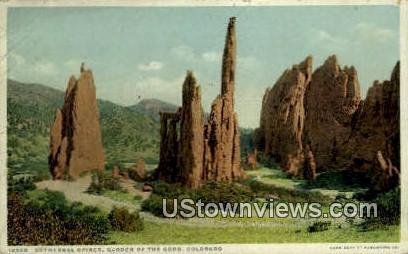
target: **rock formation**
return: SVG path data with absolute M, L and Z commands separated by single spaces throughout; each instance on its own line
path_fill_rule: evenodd
M 182 107 L 180 113 L 180 135 L 179 160 L 178 164 L 182 173 L 182 182 L 191 187 L 199 187 L 202 178 L 203 164 L 203 153 L 204 149 L 203 136 L 204 125 L 203 114 L 201 104 L 201 91 L 191 71 L 189 71 L 183 85 L 182 94 Z
M 221 89 L 221 93 L 213 102 L 209 120 L 205 127 L 204 137 L 206 141 L 204 164 L 204 177 L 208 179 L 213 179 L 217 181 L 229 181 L 242 177 L 242 172 L 240 162 L 240 142 L 237 116 L 234 110 L 235 71 L 236 61 L 236 46 L 235 23 L 235 17 L 232 17 L 229 22 L 224 51 L 222 64 Z
M 221 86 L 221 93 L 213 102 L 208 122 L 204 124 L 204 116 L 201 106 L 201 96 L 200 89 L 191 71 L 188 72 L 183 85 L 182 106 L 176 113 L 161 112 L 161 141 L 159 166 L 157 170 L 158 177 L 169 182 L 180 182 L 187 186 L 195 188 L 199 186 L 205 181 L 231 181 L 243 176 L 240 160 L 240 142 L 237 116 L 234 110 L 234 88 L 236 57 L 235 18 L 231 18 L 228 27 L 223 58 Z
M 391 189 L 394 187 L 399 185 L 400 181 L 400 174 L 399 169 L 394 166 L 389 158 L 384 158 L 381 152 L 382 151 L 378 151 L 372 162 L 372 168 L 370 169 L 371 179 L 372 188 L 376 191 L 386 191 Z
M 178 149 L 179 145 L 178 134 L 177 128 L 180 117 L 179 111 L 174 113 L 172 112 L 160 112 L 161 131 L 160 152 L 160 159 L 157 172 L 157 177 L 165 181 L 170 182 L 176 182 L 180 180 L 181 174 L 178 165 Z
M 304 157 L 303 174 L 303 178 L 308 180 L 310 181 L 314 181 L 316 178 L 316 164 L 315 159 L 313 153 L 310 149 L 309 145 L 306 145 L 304 153 Z
M 112 177 L 116 177 L 114 178 L 120 177 L 121 173 L 121 169 L 118 167 L 120 166 L 114 165 L 112 169 Z
M 354 67 L 345 67 L 343 70 L 339 65 L 335 55 L 329 57 L 321 67 L 314 71 L 309 89 L 306 94 L 305 109 L 307 113 L 305 124 L 305 133 L 304 142 L 310 145 L 316 161 L 317 169 L 334 168 L 347 165 L 348 161 L 342 157 L 340 148 L 347 140 L 351 133 L 351 122 L 353 114 L 357 109 L 360 102 L 360 88 L 356 71 Z
M 372 87 L 368 90 L 366 98 L 356 113 L 355 120 L 352 127 L 352 134 L 346 146 L 347 154 L 351 159 L 351 163 L 349 167 L 356 171 L 365 172 L 377 169 L 372 172 L 375 176 L 374 179 L 378 179 L 379 175 L 392 179 L 395 183 L 395 178 L 399 178 L 400 160 L 400 137 L 399 104 L 399 61 L 393 71 L 390 79 L 383 82 L 375 81 Z M 379 189 L 387 186 L 379 181 L 374 181 L 373 184 Z M 378 174 L 381 172 L 388 172 L 383 174 Z
M 255 150 L 254 152 L 250 152 L 247 154 L 246 161 L 246 165 L 247 169 L 254 170 L 257 168 L 257 151 Z
M 311 82 L 312 70 L 312 58 L 309 56 L 301 63 L 292 67 L 292 69 L 286 70 L 271 89 L 267 89 L 263 99 L 261 115 L 260 128 L 263 135 L 264 146 L 263 149 L 266 155 L 270 155 L 277 159 L 286 170 L 292 174 L 298 175 L 300 170 L 303 166 L 304 159 L 303 150 L 303 136 L 305 116 L 304 102 L 305 98 L 305 92 Z
M 255 142 L 264 153 L 280 161 L 283 168 L 293 175 L 302 175 L 306 178 L 313 179 L 316 171 L 320 171 L 338 168 L 348 169 L 361 172 L 375 171 L 373 179 L 382 178 L 386 183 L 379 184 L 378 189 L 383 188 L 390 182 L 394 182 L 400 167 L 399 150 L 399 63 L 393 70 L 390 81 L 376 82 L 369 90 L 363 102 L 360 97 L 360 90 L 357 73 L 354 67 L 340 67 L 335 56 L 330 56 L 321 67 L 312 72 L 311 61 L 310 57 L 298 65 L 293 66 L 291 70 L 286 70 L 271 89 L 267 89 L 263 99 L 261 115 L 260 128 L 256 130 L 254 138 Z
M 62 109 L 57 109 L 53 125 L 51 129 L 50 142 L 49 168 L 54 179 L 61 179 L 66 173 L 73 178 L 77 178 L 81 173 L 92 170 L 103 170 L 105 157 L 103 151 L 100 126 L 99 123 L 99 114 L 96 97 L 96 92 L 92 72 L 84 69 L 82 64 L 80 76 L 78 80 L 73 76 L 70 78 L 65 96 L 65 101 Z
M 128 170 L 128 174 L 130 178 L 136 181 L 143 181 L 146 179 L 145 162 L 143 158 L 139 158 L 135 164 Z

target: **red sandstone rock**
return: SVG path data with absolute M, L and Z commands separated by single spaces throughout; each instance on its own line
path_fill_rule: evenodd
M 300 171 L 303 166 L 304 159 L 303 152 L 303 133 L 305 117 L 304 101 L 305 93 L 310 83 L 312 74 L 312 59 L 310 56 L 298 65 L 294 65 L 291 69 L 286 70 L 271 89 L 267 89 L 263 99 L 261 115 L 260 129 L 263 134 L 264 150 L 265 154 L 270 155 L 277 159 L 281 164 L 285 170 L 294 175 L 299 175 Z
M 119 167 L 120 166 L 115 165 L 114 167 L 113 165 L 112 172 L 112 176 L 115 177 L 120 177 L 121 173 L 121 171 Z
M 399 172 L 400 164 L 400 143 L 399 138 L 400 134 L 399 109 L 399 64 L 398 62 L 392 73 L 390 80 L 382 83 L 375 81 L 372 87 L 368 90 L 366 98 L 357 113 L 352 134 L 346 148 L 350 151 L 351 162 L 349 168 L 355 171 L 368 172 L 373 168 L 380 169 L 388 168 L 389 172 L 396 170 Z M 376 188 L 385 187 L 389 177 L 385 174 L 379 174 L 374 178 L 377 179 L 382 175 L 386 178 L 380 180 Z M 382 161 L 387 161 L 387 168 Z M 395 172 L 391 175 L 397 175 Z M 395 183 L 394 179 L 390 181 Z
M 373 160 L 371 171 L 371 182 L 374 190 L 379 191 L 386 191 L 391 189 L 399 185 L 400 178 L 399 169 L 394 166 L 389 158 L 384 158 L 382 153 L 379 150 Z
M 54 123 L 51 129 L 50 145 L 49 166 L 54 179 L 61 179 L 66 172 L 70 177 L 77 178 L 81 173 L 92 170 L 103 170 L 105 157 L 103 151 L 100 126 L 99 123 L 99 114 L 96 97 L 96 92 L 92 72 L 89 70 L 86 71 L 82 65 L 79 80 L 72 76 L 69 81 L 65 96 L 64 106 L 61 110 L 57 110 Z
M 247 154 L 246 162 L 247 168 L 251 170 L 255 170 L 257 167 L 257 152 L 256 150 L 253 152 L 251 152 Z
M 265 93 L 262 106 L 260 128 L 255 131 L 254 142 L 266 153 L 281 161 L 282 166 L 289 172 L 298 176 L 303 169 L 303 177 L 313 180 L 315 176 L 316 170 L 345 169 L 361 172 L 372 172 L 373 187 L 378 190 L 395 186 L 398 181 L 400 164 L 399 123 L 399 62 L 392 72 L 390 81 L 376 82 L 369 90 L 364 101 L 360 100 L 359 84 L 356 71 L 353 67 L 341 69 L 335 56 L 330 56 L 325 63 L 315 71 L 311 77 L 305 73 L 311 73 L 311 65 L 307 72 L 301 71 L 298 65 L 285 72 L 272 89 L 268 89 Z
M 169 182 L 176 182 L 180 181 L 181 173 L 178 167 L 178 159 L 179 147 L 177 127 L 180 119 L 180 111 L 174 113 L 172 112 L 160 112 L 161 130 L 160 157 L 159 165 L 156 171 L 157 177 L 162 180 Z
M 144 181 L 146 178 L 145 166 L 145 162 L 143 158 L 139 158 L 135 164 L 129 169 L 128 173 L 130 178 L 136 181 Z
M 221 94 L 214 100 L 208 122 L 204 124 L 203 113 L 201 106 L 201 98 L 200 89 L 192 73 L 188 71 L 183 87 L 183 103 L 179 111 L 175 113 L 161 113 L 161 135 L 160 160 L 157 174 L 159 178 L 171 182 L 181 182 L 187 186 L 196 188 L 206 181 L 231 181 L 244 176 L 240 161 L 240 143 L 238 121 L 234 108 L 234 87 L 236 52 L 235 25 L 235 18 L 231 18 L 228 26 L 222 68 L 222 79 Z M 179 134 L 177 131 L 179 125 Z
M 325 170 L 333 168 L 343 167 L 348 164 L 348 159 L 344 158 L 341 153 L 343 152 L 341 146 L 346 142 L 351 133 L 351 121 L 354 113 L 357 109 L 360 101 L 360 89 L 356 71 L 353 67 L 341 69 L 337 62 L 337 58 L 333 55 L 328 58 L 323 65 L 316 70 L 313 74 L 310 86 L 306 94 L 305 108 L 307 115 L 305 122 L 304 142 L 310 145 L 316 161 L 317 170 Z
M 149 192 L 153 191 L 153 189 L 152 185 L 148 183 L 144 183 L 142 190 L 144 192 Z
M 204 150 L 203 135 L 204 128 L 203 119 L 203 115 L 201 103 L 201 93 L 200 88 L 197 84 L 192 72 L 189 71 L 183 85 L 182 98 L 182 102 L 180 130 L 179 166 L 183 176 L 183 181 L 185 185 L 195 188 L 201 185 L 203 171 L 203 154 Z
M 316 178 L 316 165 L 315 161 L 314 156 L 308 145 L 307 145 L 304 152 L 304 160 L 305 158 L 303 169 L 303 175 L 304 179 L 306 179 L 310 181 L 314 181 Z
M 234 110 L 234 91 L 236 56 L 235 18 L 233 17 L 229 22 L 224 51 L 222 67 L 222 78 L 221 95 L 216 98 L 213 102 L 208 124 L 206 125 L 205 138 L 207 143 L 205 149 L 204 175 L 208 180 L 223 181 L 231 181 L 239 178 L 243 176 L 243 171 L 240 162 L 240 144 L 238 124 L 238 120 Z

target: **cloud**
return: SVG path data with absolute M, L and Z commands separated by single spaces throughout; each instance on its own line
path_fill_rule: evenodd
M 311 33 L 312 38 L 311 41 L 312 45 L 314 45 L 329 51 L 332 52 L 336 52 L 345 48 L 350 42 L 348 38 L 345 38 L 334 34 L 325 30 L 319 29 L 313 29 Z
M 190 47 L 185 45 L 181 45 L 173 48 L 170 50 L 171 54 L 183 59 L 184 60 L 192 61 L 196 59 L 196 56 L 193 49 Z
M 57 73 L 58 72 L 57 68 L 55 64 L 50 62 L 36 62 L 38 63 L 34 63 L 34 71 L 45 75 L 53 75 Z
M 22 56 L 18 54 L 14 53 L 10 53 L 9 55 L 10 59 L 9 57 L 10 61 L 9 64 L 13 64 L 17 67 L 18 66 L 22 66 L 26 64 L 26 59 Z
M 312 39 L 312 44 L 318 45 L 322 48 L 329 49 L 332 51 L 336 51 L 343 50 L 357 46 L 372 47 L 379 46 L 395 38 L 396 36 L 396 31 L 379 26 L 373 23 L 358 23 L 345 34 L 341 36 L 335 34 L 331 32 L 324 30 L 319 30 L 315 29 L 311 31 Z
M 354 31 L 357 37 L 364 42 L 376 43 L 377 42 L 383 43 L 391 39 L 395 36 L 395 32 L 391 29 L 383 28 L 371 23 L 358 23 L 355 28 Z
M 222 53 L 218 52 L 206 52 L 201 55 L 203 60 L 209 62 L 214 62 L 221 61 L 222 57 Z
M 65 66 L 71 69 L 75 68 L 79 68 L 80 64 L 81 66 L 81 61 L 76 60 L 72 59 L 71 59 L 69 60 L 68 60 L 64 62 L 64 66 Z
M 161 62 L 156 61 L 152 61 L 146 64 L 139 64 L 138 67 L 139 70 L 146 71 L 158 70 L 162 68 L 163 67 L 163 63 Z
M 36 77 L 40 76 L 47 77 L 55 75 L 59 72 L 58 68 L 53 62 L 42 60 L 32 60 L 30 61 L 22 55 L 12 52 L 9 55 L 8 67 L 10 76 L 13 78 L 20 78 L 25 79 L 28 77 Z

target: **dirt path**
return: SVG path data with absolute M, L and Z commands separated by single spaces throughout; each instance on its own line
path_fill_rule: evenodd
M 120 184 L 122 188 L 123 188 L 129 193 L 135 196 L 141 196 L 143 201 L 144 200 L 146 199 L 150 196 L 151 192 L 143 192 L 142 190 L 135 188 L 135 183 L 133 180 L 124 178 L 121 178 L 120 180 Z
M 113 200 L 107 197 L 97 195 L 93 195 L 86 192 L 91 182 L 91 176 L 87 175 L 75 181 L 51 180 L 37 182 L 36 185 L 38 189 L 47 189 L 55 191 L 59 191 L 64 193 L 68 201 L 73 202 L 81 202 L 87 205 L 96 206 L 104 211 L 109 212 L 114 206 L 121 207 L 125 207 L 130 210 L 134 211 L 140 208 L 138 205 Z

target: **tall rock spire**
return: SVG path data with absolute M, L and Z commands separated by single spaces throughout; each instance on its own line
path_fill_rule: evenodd
M 225 45 L 224 50 L 222 62 L 221 95 L 229 94 L 232 99 L 234 96 L 233 92 L 234 92 L 235 73 L 236 61 L 236 42 L 235 25 L 236 17 L 231 17 L 229 21 L 228 28 L 225 41 Z
M 229 22 L 224 51 L 221 80 L 221 94 L 217 96 L 213 102 L 208 121 L 204 123 L 203 111 L 201 107 L 201 92 L 196 80 L 189 70 L 183 85 L 182 98 L 182 106 L 178 112 L 170 113 L 161 113 L 162 128 L 159 166 L 156 172 L 159 178 L 171 182 L 180 182 L 184 185 L 194 188 L 199 187 L 204 181 L 230 181 L 243 177 L 243 172 L 240 161 L 240 141 L 238 121 L 234 108 L 234 88 L 236 53 L 235 24 L 234 16 Z M 171 134 L 169 138 L 168 118 L 172 119 Z M 174 162 L 177 156 L 177 163 Z M 179 133 L 174 130 L 179 129 Z
M 80 76 L 78 80 L 73 76 L 69 80 L 65 96 L 65 101 L 62 109 L 57 110 L 53 125 L 51 129 L 50 143 L 49 167 L 54 179 L 61 179 L 66 173 L 71 177 L 75 178 L 84 172 L 92 170 L 104 170 L 105 158 L 102 145 L 101 131 L 99 121 L 99 114 L 96 97 L 96 90 L 92 73 L 90 70 L 86 70 L 82 64 Z
M 191 187 L 198 187 L 201 183 L 203 171 L 203 150 L 204 152 L 203 134 L 204 128 L 202 107 L 201 104 L 201 92 L 196 80 L 191 71 L 188 71 L 183 85 L 182 98 L 181 120 L 180 127 L 180 144 L 179 163 L 183 177 L 182 181 L 187 185 Z
M 205 138 L 208 142 L 205 150 L 211 154 L 205 156 L 205 170 L 204 175 L 208 178 L 213 178 L 218 181 L 229 181 L 242 176 L 242 170 L 240 164 L 240 153 L 239 149 L 240 145 L 238 121 L 234 111 L 234 86 L 235 76 L 236 56 L 235 17 L 231 17 L 228 26 L 222 63 L 221 88 L 221 95 L 214 100 L 206 132 Z

